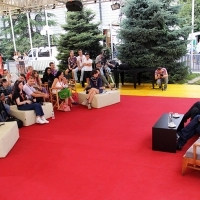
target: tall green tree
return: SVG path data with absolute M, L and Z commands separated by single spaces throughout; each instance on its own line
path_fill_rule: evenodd
M 122 43 L 118 47 L 119 54 L 118 56 L 121 61 L 130 64 L 131 67 L 150 67 L 155 68 L 159 66 L 166 67 L 170 73 L 171 77 L 171 81 L 176 81 L 182 78 L 187 75 L 187 68 L 181 63 L 176 61 L 186 54 L 187 39 L 190 29 L 187 27 L 180 28 L 179 25 L 181 20 L 177 15 L 180 8 L 177 6 L 170 6 L 169 1 L 149 0 L 127 0 L 126 5 L 124 9 L 125 19 L 121 22 L 119 34 L 118 36 Z
M 101 23 L 96 23 L 92 21 L 94 19 L 95 15 L 91 10 L 87 9 L 83 9 L 82 11 L 78 12 L 67 12 L 67 21 L 66 25 L 63 26 L 63 28 L 66 32 L 66 34 L 63 34 L 60 39 L 58 49 L 59 53 L 57 57 L 59 61 L 61 61 L 59 66 L 61 70 L 63 70 L 67 68 L 67 62 L 69 55 L 70 50 L 74 50 L 76 54 L 80 48 L 84 53 L 87 52 L 90 54 L 90 58 L 94 59 L 98 55 L 102 48 L 101 44 L 100 46 L 100 41 L 102 41 L 104 37 L 98 27 Z
M 27 52 L 30 48 L 30 42 L 29 38 L 28 25 L 26 13 L 20 13 L 22 14 L 15 15 L 15 19 L 12 20 L 15 38 L 15 40 L 17 51 L 22 52 Z M 47 43 L 47 36 L 41 36 L 40 31 L 46 24 L 44 12 L 40 12 L 38 13 L 33 13 L 36 15 L 31 15 L 31 13 L 29 13 L 30 22 L 30 26 L 32 38 L 33 47 L 45 46 L 49 45 Z M 2 18 L 3 24 L 4 22 L 4 27 L 1 28 L 0 34 L 1 38 L 0 40 L 1 52 L 6 59 L 11 59 L 13 55 L 14 50 L 12 36 L 10 20 L 9 16 Z M 56 25 L 56 22 L 52 20 L 48 20 L 48 22 L 49 26 L 53 26 Z M 53 16 L 53 14 L 49 13 L 47 15 L 49 18 Z M 59 40 L 54 36 L 52 36 L 54 41 L 55 41 Z M 36 20 L 36 16 L 39 16 L 39 20 Z
M 180 3 L 182 6 L 181 5 L 181 10 L 179 14 L 179 18 L 180 17 L 184 19 L 180 25 L 183 27 L 187 25 L 187 26 L 191 26 L 192 20 L 192 1 L 190 0 L 181 0 Z M 200 0 L 195 0 L 194 3 L 195 3 L 194 6 L 194 32 L 196 32 L 200 31 Z

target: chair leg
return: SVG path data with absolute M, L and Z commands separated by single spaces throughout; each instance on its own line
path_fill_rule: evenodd
M 182 165 L 182 175 L 184 175 L 187 167 L 188 163 L 186 158 L 183 158 Z

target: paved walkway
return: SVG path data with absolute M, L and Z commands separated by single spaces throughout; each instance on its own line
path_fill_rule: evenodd
M 197 77 L 193 79 L 188 81 L 188 84 L 192 84 L 200 80 L 200 76 L 198 77 Z

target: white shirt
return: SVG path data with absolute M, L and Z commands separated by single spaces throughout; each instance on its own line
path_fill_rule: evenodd
M 83 56 L 78 56 L 77 59 L 77 64 L 79 61 L 79 66 L 82 67 L 83 67 L 83 64 L 86 58 L 85 59 L 85 55 L 81 55 Z
M 200 53 L 200 42 L 199 42 L 196 47 L 197 54 L 198 53 Z
M 88 64 L 89 62 L 91 65 L 91 66 L 83 66 L 86 72 L 87 71 L 92 71 L 92 64 L 92 60 L 90 59 L 87 60 L 87 58 L 84 63 Z

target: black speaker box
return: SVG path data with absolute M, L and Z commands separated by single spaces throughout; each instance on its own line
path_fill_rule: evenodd
M 81 11 L 83 9 L 83 5 L 81 1 L 79 0 L 71 0 L 73 1 L 68 0 L 66 4 L 66 9 L 67 7 L 68 11 Z

